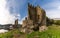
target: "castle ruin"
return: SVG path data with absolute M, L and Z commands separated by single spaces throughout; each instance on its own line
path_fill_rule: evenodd
M 28 5 L 28 15 L 25 19 L 24 21 L 23 19 L 22 30 L 21 31 L 25 33 L 31 33 L 31 32 L 39 30 L 40 32 L 46 30 L 46 13 L 44 9 L 43 9 L 39 6 L 37 6 L 35 7 L 29 4 Z
M 17 28 L 18 24 L 18 19 L 16 19 L 14 24 L 13 27 L 14 29 Z

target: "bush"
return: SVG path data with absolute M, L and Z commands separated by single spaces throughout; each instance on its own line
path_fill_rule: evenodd
M 60 25 L 60 20 L 56 20 L 55 19 L 54 24 L 59 25 Z
M 49 26 L 53 24 L 54 24 L 54 20 L 47 17 L 46 16 L 46 20 L 47 26 Z

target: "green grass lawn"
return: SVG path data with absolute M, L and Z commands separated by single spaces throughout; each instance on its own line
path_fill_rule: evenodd
M 48 30 L 44 31 L 45 32 L 40 32 L 36 31 L 31 33 L 32 34 L 26 34 L 22 33 L 18 30 L 13 30 L 7 33 L 1 34 L 0 33 L 0 38 L 13 38 L 14 37 L 14 33 L 19 34 L 20 34 L 20 38 L 60 38 L 60 26 L 58 25 L 51 25 L 53 26 L 48 26 Z M 18 38 L 18 37 L 17 36 L 17 38 Z
M 28 34 L 28 38 L 60 38 L 60 26 L 52 25 L 54 26 L 47 26 L 49 27 L 47 31 L 41 32 L 34 32 L 30 34 Z

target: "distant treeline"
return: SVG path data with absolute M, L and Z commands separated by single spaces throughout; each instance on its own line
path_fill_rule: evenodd
M 59 25 L 60 25 L 60 20 L 54 20 L 54 24 Z
M 60 25 L 60 20 L 54 20 L 47 17 L 46 16 L 46 20 L 47 26 L 54 24 L 59 25 Z

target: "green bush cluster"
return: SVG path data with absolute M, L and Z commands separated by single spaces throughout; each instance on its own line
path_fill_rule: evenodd
M 54 24 L 59 25 L 60 25 L 60 20 L 54 20 L 47 17 L 46 16 L 46 20 L 47 26 Z
M 54 24 L 54 20 L 47 17 L 46 16 L 46 20 L 47 26 L 49 26 L 53 24 Z
M 60 25 L 60 20 L 54 20 L 54 24 L 59 25 Z

